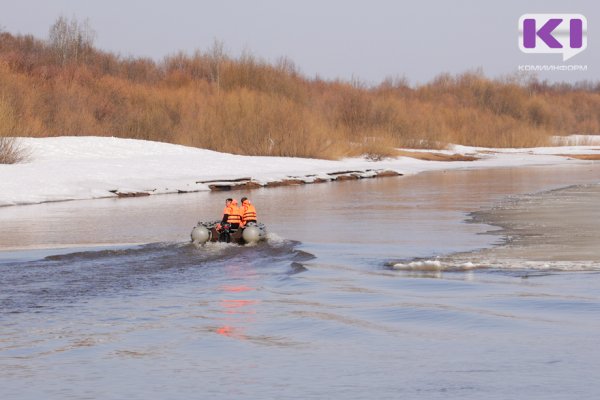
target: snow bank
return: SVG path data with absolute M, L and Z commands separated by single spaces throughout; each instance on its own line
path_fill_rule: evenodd
M 403 174 L 415 174 L 423 171 L 438 170 L 574 163 L 583 161 L 570 160 L 556 154 L 600 154 L 600 149 L 589 146 L 579 146 L 525 149 L 490 149 L 456 146 L 447 152 L 475 155 L 480 160 L 445 162 L 420 160 L 404 157 L 379 161 L 370 161 L 364 158 L 354 158 L 337 161 L 298 158 L 241 156 L 170 144 L 138 140 L 101 137 L 55 137 L 51 138 L 22 138 L 20 143 L 31 151 L 31 160 L 27 163 L 11 165 L 0 165 L 0 206 L 38 203 L 52 201 L 99 198 L 116 196 L 115 192 L 144 192 L 152 194 L 210 190 L 208 181 L 230 180 L 247 177 L 261 184 L 298 177 L 305 180 L 318 179 L 331 180 L 331 173 L 342 171 L 362 171 L 367 175 L 376 170 L 391 170 Z

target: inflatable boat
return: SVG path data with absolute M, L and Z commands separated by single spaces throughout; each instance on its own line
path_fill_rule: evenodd
M 223 224 L 220 230 L 217 230 L 218 221 L 200 222 L 192 229 L 191 236 L 191 241 L 194 245 L 199 246 L 209 242 L 217 242 L 234 243 L 242 245 L 247 244 L 254 244 L 266 239 L 266 229 L 265 224 L 249 222 L 244 228 L 232 229 L 229 224 Z

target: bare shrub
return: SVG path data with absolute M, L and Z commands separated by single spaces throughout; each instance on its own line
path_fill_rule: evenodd
M 29 158 L 29 154 L 19 143 L 17 138 L 9 137 L 0 137 L 0 164 L 13 164 L 27 161 Z

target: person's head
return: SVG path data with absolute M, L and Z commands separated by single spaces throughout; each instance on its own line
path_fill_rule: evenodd
M 249 199 L 246 197 L 242 197 L 241 200 L 241 204 L 245 204 L 243 203 L 245 202 Z
M 227 198 L 225 202 L 227 206 L 228 205 L 231 204 L 233 200 L 232 198 Z

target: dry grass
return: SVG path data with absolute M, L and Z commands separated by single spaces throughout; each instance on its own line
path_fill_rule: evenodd
M 600 154 L 560 154 L 560 156 L 577 159 L 584 160 L 600 160 Z
M 600 136 L 596 135 L 597 136 L 576 136 L 556 137 L 552 138 L 553 145 L 560 146 L 594 146 L 600 144 Z
M 158 62 L 142 58 L 124 58 L 87 46 L 84 57 L 57 58 L 55 47 L 29 36 L 16 36 L 0 31 L 0 136 L 37 136 L 82 135 L 116 136 L 175 143 L 240 154 L 323 158 L 332 159 L 365 154 L 373 159 L 397 156 L 396 148 L 445 148 L 448 143 L 488 147 L 529 147 L 549 145 L 551 136 L 600 132 L 600 88 L 596 86 L 552 86 L 537 82 L 492 81 L 477 73 L 468 73 L 457 76 L 443 75 L 423 86 L 412 88 L 403 81 L 387 80 L 375 88 L 355 83 L 309 79 L 299 74 L 291 61 L 286 59 L 270 64 L 247 53 L 235 60 L 224 52 L 222 45 L 216 42 L 210 50 L 189 55 L 178 53 Z
M 467 155 L 457 154 L 448 154 L 432 152 L 414 152 L 402 150 L 397 150 L 396 153 L 397 156 L 408 157 L 428 161 L 474 161 L 478 159 L 477 157 Z

